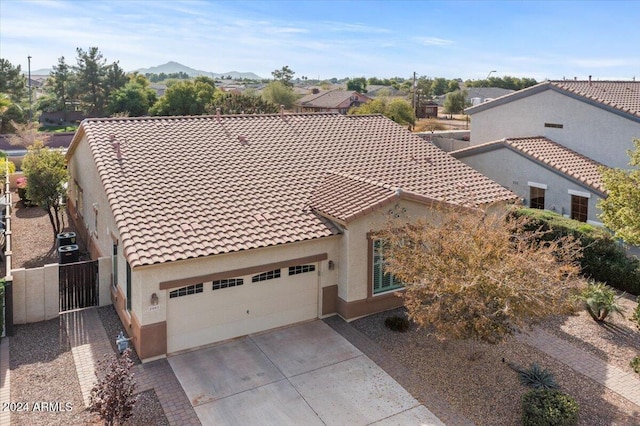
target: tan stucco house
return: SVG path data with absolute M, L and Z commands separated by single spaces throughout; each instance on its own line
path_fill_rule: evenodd
M 373 233 L 385 227 L 389 220 L 434 215 L 433 204 L 478 206 L 515 200 L 513 193 L 383 116 L 347 116 L 336 114 L 277 114 L 257 115 L 91 119 L 83 120 L 67 154 L 70 173 L 69 209 L 93 256 L 112 256 L 112 300 L 142 360 L 150 360 L 187 349 L 288 324 L 337 314 L 348 320 L 401 305 L 396 281 L 383 271 L 384 254 Z
M 569 217 L 600 226 L 598 201 L 607 195 L 601 181 L 600 170 L 604 167 L 629 168 L 627 150 L 633 149 L 633 138 L 640 138 L 640 81 L 598 81 L 589 79 L 585 81 L 572 80 L 548 81 L 467 109 L 471 117 L 470 147 L 451 152 L 452 155 L 519 195 L 528 206 L 555 211 Z

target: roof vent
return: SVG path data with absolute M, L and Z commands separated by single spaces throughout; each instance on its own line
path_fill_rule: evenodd
M 285 106 L 281 104 L 280 107 L 280 114 L 281 118 L 285 118 L 284 117 Z
M 589 85 L 591 85 L 592 80 L 592 76 L 590 75 L 589 74 L 588 81 L 589 81 Z
M 216 118 L 218 123 L 220 123 L 221 119 L 221 110 L 220 108 L 216 108 Z
M 246 136 L 242 135 L 238 135 L 238 140 L 240 143 L 245 145 L 248 144 L 248 141 Z

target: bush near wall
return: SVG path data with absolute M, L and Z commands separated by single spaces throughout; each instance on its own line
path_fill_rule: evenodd
M 634 295 L 640 295 L 640 260 L 626 256 L 625 251 L 619 246 L 606 229 L 566 218 L 559 214 L 543 210 L 524 208 L 514 208 L 512 213 L 517 216 L 524 216 L 530 219 L 526 229 L 531 230 L 541 228 L 548 232 L 545 236 L 545 240 L 553 240 L 567 235 L 571 235 L 580 240 L 583 248 L 583 256 L 580 261 L 583 275 L 596 281 L 604 282 L 615 288 Z

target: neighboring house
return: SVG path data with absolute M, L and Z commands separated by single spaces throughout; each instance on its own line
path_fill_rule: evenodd
M 417 118 L 438 118 L 438 104 L 432 101 L 420 101 L 416 113 Z
M 513 193 L 383 116 L 347 116 L 336 114 L 277 114 L 259 115 L 85 119 L 77 131 L 67 155 L 70 176 L 68 208 L 93 257 L 112 256 L 113 302 L 142 360 L 150 360 L 171 353 L 288 324 L 336 314 L 348 320 L 402 305 L 396 280 L 384 271 L 384 250 L 375 232 L 386 228 L 390 221 L 437 216 L 437 205 L 497 205 L 517 199 Z
M 630 81 L 549 81 L 467 109 L 472 121 L 470 140 L 471 147 L 451 152 L 456 157 L 519 194 L 530 206 L 554 210 L 579 220 L 599 224 L 597 201 L 606 196 L 598 171 L 601 166 L 616 168 L 628 168 L 628 150 L 633 149 L 633 138 L 640 138 L 640 82 Z
M 470 147 L 451 152 L 451 155 L 511 190 L 523 199 L 523 203 L 529 207 L 550 210 L 584 222 L 599 224 L 598 216 L 601 212 L 596 206 L 599 200 L 607 196 L 602 182 L 600 171 L 603 165 L 571 150 L 544 137 L 532 138 L 509 138 Z
M 633 148 L 633 138 L 640 138 L 640 82 L 632 81 L 548 81 L 477 106 L 469 108 L 465 111 L 471 116 L 471 146 L 506 138 L 541 136 L 548 138 L 574 151 L 610 167 L 627 168 L 629 159 L 626 151 Z
M 317 112 L 337 112 L 341 114 L 346 114 L 349 109 L 353 107 L 357 107 L 371 100 L 369 96 L 353 91 L 346 91 L 337 89 L 335 90 L 324 91 L 315 90 L 310 94 L 298 100 L 295 104 L 294 109 L 296 113 Z

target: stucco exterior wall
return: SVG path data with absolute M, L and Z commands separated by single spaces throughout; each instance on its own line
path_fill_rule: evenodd
M 584 192 L 590 193 L 588 205 L 588 221 L 600 224 L 598 216 L 601 212 L 596 205 L 601 196 L 595 191 L 589 190 L 587 186 L 580 185 L 564 176 L 538 164 L 505 147 L 486 152 L 457 158 L 461 161 L 516 193 L 519 197 L 525 200 L 525 205 L 529 206 L 530 189 L 529 182 L 547 185 L 545 192 L 545 209 L 569 216 L 571 212 L 571 196 L 569 190 Z
M 633 138 L 640 138 L 640 122 L 629 119 L 552 90 L 548 90 L 472 114 L 471 145 L 476 145 L 505 138 L 543 136 L 548 138 L 610 167 L 628 168 L 629 158 L 626 151 L 633 148 Z M 545 123 L 561 124 L 563 128 L 545 127 Z

